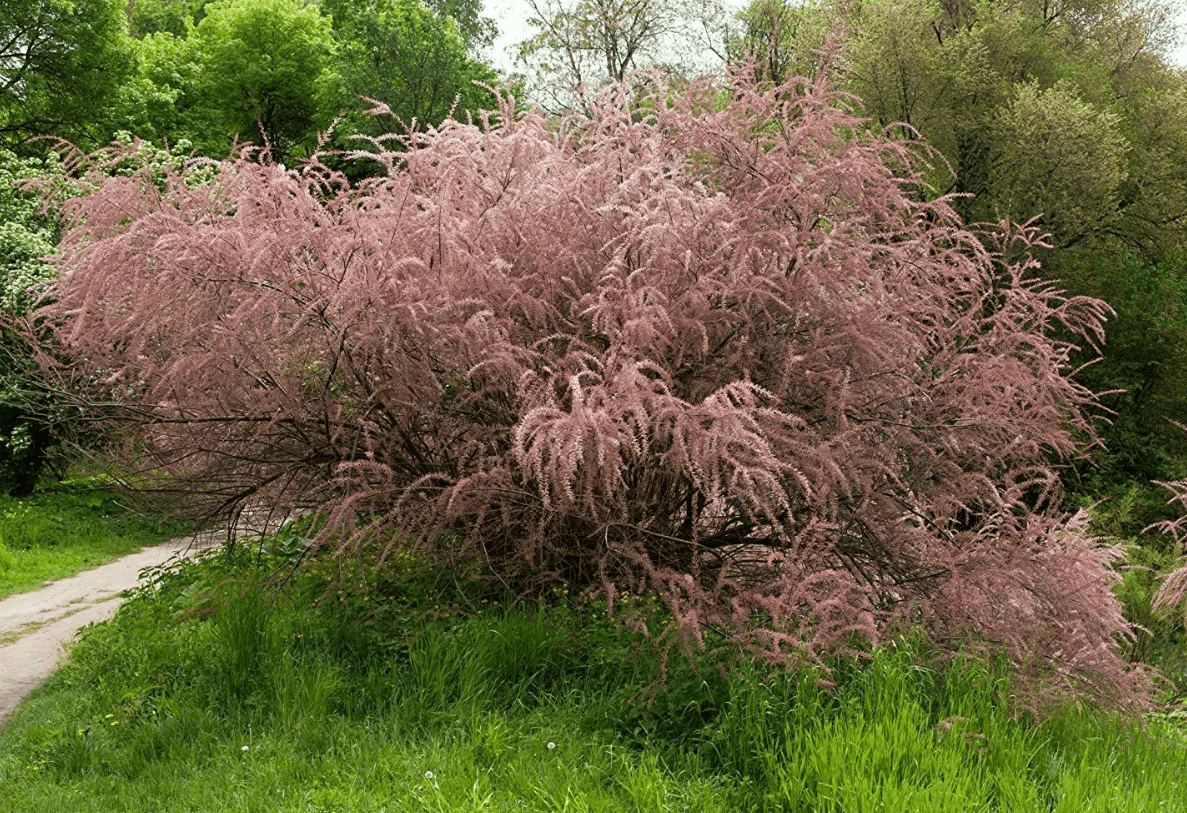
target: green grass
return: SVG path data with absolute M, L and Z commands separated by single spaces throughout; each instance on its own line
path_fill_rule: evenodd
M 658 659 L 598 611 L 558 596 L 544 608 L 510 606 L 489 590 L 466 582 L 460 596 L 449 571 L 405 561 L 378 572 L 323 561 L 289 579 L 285 557 L 244 550 L 171 566 L 106 624 L 87 628 L 65 668 L 32 696 L 0 734 L 0 809 L 27 811 L 334 811 L 705 811 L 961 811 L 1187 811 L 1187 752 L 1178 719 L 1167 717 L 1141 726 L 1082 708 L 1068 708 L 1037 726 L 1008 715 L 1009 682 L 983 665 L 938 666 L 921 645 L 901 640 L 861 668 L 841 664 L 828 691 L 812 679 L 753 665 L 718 670 L 710 657 L 696 667 L 674 657 L 665 684 L 657 685 Z M 297 551 L 301 539 L 289 538 L 280 548 Z M 641 612 L 659 612 L 645 602 L 635 603 Z
M 116 494 L 91 488 L 62 486 L 20 500 L 0 495 L 0 598 L 35 588 L 47 581 L 61 578 L 102 564 L 184 532 L 184 528 L 176 523 L 127 511 Z

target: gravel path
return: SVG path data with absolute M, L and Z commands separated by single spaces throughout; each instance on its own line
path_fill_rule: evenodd
M 139 570 L 163 563 L 177 551 L 194 552 L 217 544 L 223 534 L 208 532 L 179 538 L 134 553 L 99 567 L 51 583 L 34 591 L 13 595 L 0 601 L 0 725 L 5 722 L 19 702 L 58 669 L 64 645 L 72 641 L 77 631 L 88 624 L 109 619 L 119 606 L 121 592 L 137 586 Z

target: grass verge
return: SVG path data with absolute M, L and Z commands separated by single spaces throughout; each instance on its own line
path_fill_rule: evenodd
M 0 598 L 36 588 L 46 581 L 59 579 L 102 564 L 184 532 L 184 525 L 157 517 L 145 516 L 127 511 L 116 494 L 79 485 L 68 485 L 35 493 L 31 497 L 16 499 L 0 494 Z
M 1178 719 L 1162 718 L 1144 726 L 1072 706 L 1037 726 L 1009 716 L 1009 682 L 983 665 L 939 666 L 910 641 L 886 648 L 864 667 L 839 666 L 827 691 L 808 674 L 793 675 L 754 665 L 733 666 L 673 658 L 666 682 L 658 686 L 659 660 L 595 606 L 582 606 L 560 595 L 544 607 L 511 606 L 495 594 L 470 584 L 454 605 L 456 574 L 405 560 L 379 572 L 326 560 L 288 578 L 286 556 L 243 550 L 167 567 L 110 622 L 86 629 L 67 666 L 30 698 L 0 735 L 0 809 L 28 811 L 276 811 L 310 813 L 437 811 L 943 811 L 1187 811 L 1187 751 Z M 659 612 L 638 601 L 639 613 Z

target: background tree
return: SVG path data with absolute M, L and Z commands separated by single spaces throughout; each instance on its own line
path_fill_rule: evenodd
M 539 31 L 517 46 L 517 60 L 531 72 L 533 99 L 555 112 L 570 109 L 574 103 L 570 90 L 585 83 L 592 91 L 606 81 L 624 81 L 630 72 L 658 66 L 686 79 L 721 67 L 722 39 L 726 17 L 723 7 L 711 0 L 529 0 L 535 15 L 527 21 Z
M 23 186 L 47 173 L 62 173 L 57 161 L 52 158 L 47 160 L 20 158 L 10 151 L 0 151 L 0 311 L 11 314 L 25 311 L 32 303 L 28 290 L 35 284 L 48 278 L 54 267 L 44 260 L 55 252 L 59 231 L 53 219 L 41 211 L 39 195 Z
M 755 62 L 756 79 L 778 85 L 795 76 L 815 76 L 821 67 L 820 57 L 815 53 L 823 44 L 830 27 L 822 15 L 815 13 L 811 6 L 791 3 L 786 0 L 756 0 L 735 15 L 738 24 L 727 23 L 724 29 L 724 49 L 723 60 L 736 65 L 744 62 L 749 58 Z
M 1038 252 L 1046 275 L 1075 293 L 1108 294 L 1118 311 L 1103 360 L 1084 372 L 1084 380 L 1100 390 L 1129 390 L 1104 399 L 1117 413 L 1099 424 L 1109 452 L 1080 470 L 1082 491 L 1181 476 L 1187 452 L 1183 436 L 1166 420 L 1187 411 L 1186 361 L 1167 348 L 1187 344 L 1187 320 L 1172 314 L 1173 294 L 1156 307 L 1158 329 L 1150 329 L 1152 313 L 1126 311 L 1150 300 L 1150 292 L 1182 273 L 1181 248 L 1187 241 L 1187 124 L 1183 77 L 1165 61 L 1177 35 L 1165 4 L 1082 0 L 1072 3 L 936 2 L 932 0 L 876 0 L 862 3 L 824 2 L 799 6 L 764 0 L 742 14 L 746 42 L 775 52 L 777 70 L 812 74 L 817 68 L 815 53 L 831 31 L 844 41 L 833 65 L 843 88 L 859 96 L 866 112 L 881 126 L 907 125 L 896 132 L 907 143 L 921 138 L 943 155 L 927 176 L 936 192 L 962 195 L 953 203 L 968 221 L 1035 220 L 1050 236 L 1052 248 Z M 1132 534 L 1157 517 L 1135 515 Z
M 55 269 L 47 260 L 56 250 L 60 229 L 55 217 L 43 210 L 40 193 L 25 187 L 27 183 L 63 174 L 55 155 L 46 159 L 20 158 L 10 151 L 0 149 L 0 491 L 16 496 L 25 496 L 32 492 L 44 467 L 52 441 L 52 434 L 46 421 L 38 419 L 38 409 L 46 404 L 35 388 L 29 386 L 32 376 L 30 355 L 20 333 L 15 330 L 12 320 L 27 313 L 36 300 L 35 286 L 50 279 Z
M 232 138 L 223 116 L 203 95 L 203 56 L 195 41 L 165 32 L 158 32 L 145 35 L 134 43 L 137 65 L 137 72 L 123 84 L 112 112 L 111 123 L 115 133 L 125 132 L 155 143 L 177 146 L 183 144 L 201 154 L 221 158 L 227 154 Z
M 327 127 L 336 112 L 335 104 L 339 99 L 337 78 L 333 71 L 334 44 L 330 19 L 321 15 L 316 7 L 297 0 L 223 0 L 205 5 L 205 15 L 189 38 L 202 59 L 197 82 L 203 104 L 210 115 L 221 116 L 225 133 L 244 142 L 267 143 L 278 162 L 299 149 L 308 150 L 315 146 L 317 129 Z
M 1065 82 L 1043 90 L 1035 82 L 1017 87 L 1009 101 L 999 108 L 999 114 L 988 135 L 994 144 L 994 161 L 988 172 L 988 187 L 995 213 L 1021 223 L 1036 217 L 1036 223 L 1057 238 L 1059 248 L 1066 249 L 1088 239 L 1101 237 L 1115 223 L 1127 174 L 1127 145 L 1120 131 L 1119 117 L 1087 103 Z
M 473 82 L 498 83 L 498 73 L 469 54 L 489 43 L 495 29 L 477 1 L 438 3 L 436 13 L 418 0 L 375 0 L 358 4 L 327 0 L 315 6 L 291 0 L 280 2 L 252 0 L 219 3 L 143 0 L 132 8 L 131 25 L 140 29 L 135 45 L 138 71 L 122 88 L 113 116 L 113 132 L 123 130 L 162 143 L 186 142 L 201 155 L 224 157 L 235 140 L 261 143 L 260 124 L 277 139 L 273 154 L 306 153 L 318 142 L 319 134 L 337 114 L 346 114 L 336 131 L 339 136 L 385 133 L 389 126 L 366 114 L 373 105 L 360 96 L 386 103 L 400 122 L 418 121 L 420 126 L 440 124 L 458 100 L 454 114 L 462 118 L 494 104 L 494 97 Z M 337 139 L 330 146 L 354 150 L 359 144 Z M 283 48 L 272 40 L 284 39 Z
M 29 320 L 30 312 L 43 300 L 57 270 L 51 258 L 57 253 L 63 225 L 60 215 L 64 199 L 92 193 L 98 178 L 135 176 L 156 184 L 164 174 L 178 171 L 181 162 L 170 151 L 122 134 L 120 140 L 88 157 L 59 143 L 60 155 L 52 151 L 42 158 L 22 158 L 0 149 L 0 490 L 15 496 L 30 495 L 47 473 L 61 477 L 79 448 L 101 448 L 104 439 L 87 428 L 78 411 L 67 406 L 68 397 L 38 378 L 34 358 L 40 353 L 56 353 L 50 328 Z M 206 164 L 190 173 L 193 181 L 212 176 L 213 169 Z M 73 176 L 85 166 L 90 177 L 86 182 Z
M 622 86 L 603 89 L 590 118 L 572 117 L 558 131 L 538 113 L 518 116 L 505 103 L 496 126 L 448 125 L 385 157 L 388 174 L 354 189 L 322 169 L 300 173 L 238 160 L 204 186 L 173 173 L 159 183 L 115 177 L 74 205 L 55 302 L 39 313 L 57 325 L 69 366 L 45 359 L 47 373 L 91 375 L 125 402 L 127 463 L 225 508 L 259 499 L 281 508 L 310 504 L 331 514 L 319 541 L 342 544 L 383 533 L 393 546 L 428 546 L 459 563 L 474 556 L 526 591 L 561 582 L 607 592 L 650 590 L 664 599 L 675 624 L 657 639 L 697 646 L 718 635 L 773 661 L 797 661 L 878 639 L 897 623 L 920 624 L 939 639 L 1004 647 L 1021 664 L 1044 663 L 1047 678 L 1133 697 L 1143 683 L 1118 656 L 1116 642 L 1131 633 L 1110 588 L 1115 550 L 1099 547 L 1058 507 L 1059 479 L 1047 461 L 1076 454 L 1092 429 L 1081 413 L 1093 395 L 1067 377 L 1072 337 L 1089 345 L 1100 337 L 1103 303 L 1065 297 L 1031 277 L 1027 233 L 1000 235 L 1010 253 L 988 252 L 944 201 L 921 201 L 919 164 L 908 145 L 868 131 L 822 81 L 757 90 L 751 78 L 723 88 L 697 79 L 678 97 L 660 84 L 646 117 Z
M 1085 368 L 1078 377 L 1095 391 L 1121 390 L 1103 398 L 1114 411 L 1103 431 L 1107 446 L 1093 456 L 1099 465 L 1098 471 L 1087 470 L 1081 488 L 1100 497 L 1120 498 L 1136 484 L 1142 492 L 1150 482 L 1183 469 L 1187 448 L 1172 422 L 1182 415 L 1184 393 L 1187 389 L 1187 257 L 1181 249 L 1155 265 L 1130 252 L 1089 258 L 1082 267 L 1062 273 L 1076 289 L 1110 302 L 1117 312 L 1109 321 L 1106 362 Z M 1117 530 L 1134 537 L 1150 522 L 1165 515 L 1165 499 L 1160 493 L 1147 491 L 1146 504 L 1131 512 L 1130 522 Z
M 438 17 L 451 19 L 454 23 L 472 57 L 478 58 L 484 51 L 492 46 L 498 34 L 498 27 L 494 20 L 482 15 L 483 8 L 481 0 L 426 0 L 425 5 L 433 11 Z M 341 0 L 336 0 L 337 4 L 341 6 Z
M 1042 215 L 1057 247 L 1121 240 L 1155 260 L 1160 248 L 1141 222 L 1154 218 L 1141 212 L 1156 200 L 1165 226 L 1185 211 L 1174 202 L 1185 185 L 1165 175 L 1165 160 L 1146 160 L 1150 147 L 1170 158 L 1180 131 L 1173 89 L 1182 86 L 1164 58 L 1176 35 L 1165 6 L 1089 0 L 1072 3 L 939 3 L 934 0 L 877 0 L 856 5 L 830 1 L 794 7 L 779 0 L 761 0 L 739 14 L 746 28 L 735 49 L 749 43 L 778 53 L 779 70 L 812 76 L 814 53 L 830 33 L 844 37 L 844 49 L 834 65 L 846 89 L 860 96 L 866 113 L 882 126 L 909 125 L 899 135 L 909 140 L 920 135 L 945 156 L 932 178 L 939 192 L 970 195 L 958 205 L 969 218 L 991 220 L 1007 215 L 1023 220 Z M 1073 165 L 1083 159 L 1086 133 L 1096 128 L 1103 136 L 1094 153 L 1107 164 L 1112 192 L 1095 191 L 1083 200 L 1073 187 L 1090 181 Z M 1019 172 L 1030 171 L 1047 191 L 1046 197 L 1019 200 Z M 1047 157 L 1011 155 L 1021 136 L 1024 144 L 1039 136 L 1048 149 Z M 1045 132 L 1019 133 L 1021 126 L 1042 127 Z M 1023 124 L 1034 115 L 1041 116 L 1047 124 Z M 1078 215 L 1063 215 L 1057 208 L 1077 207 Z M 1094 226 L 1084 233 L 1085 216 Z
M 129 32 L 135 39 L 158 33 L 167 33 L 182 39 L 186 36 L 189 24 L 200 23 L 204 15 L 204 8 L 211 0 L 131 0 L 125 5 Z
M 16 148 L 39 135 L 55 135 L 92 147 L 103 144 L 108 135 L 103 129 L 105 110 L 135 66 L 129 38 L 125 31 L 122 3 L 117 0 L 6 0 L 0 7 L 0 138 L 10 146 Z
M 496 85 L 500 77 L 491 67 L 472 58 L 466 50 L 469 44 L 451 17 L 434 13 L 419 0 L 369 0 L 365 2 L 328 0 L 321 5 L 332 17 L 338 45 L 337 67 L 346 95 L 344 102 L 355 113 L 339 128 L 343 133 L 362 132 L 374 135 L 392 130 L 391 121 L 385 123 L 363 114 L 374 105 L 367 98 L 386 104 L 402 129 L 416 121 L 419 127 L 438 125 L 451 114 L 461 120 L 496 105 L 494 95 L 474 82 Z M 459 7 L 459 12 L 473 13 L 474 5 Z M 483 26 L 477 35 L 471 27 L 471 36 L 486 36 Z

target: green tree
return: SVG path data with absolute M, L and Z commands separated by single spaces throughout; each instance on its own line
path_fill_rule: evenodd
M 498 34 L 497 24 L 493 19 L 482 16 L 482 0 L 425 0 L 425 4 L 439 16 L 452 19 L 471 54 L 476 56 L 482 51 L 491 47 Z
M 6 0 L 0 4 L 0 139 L 14 147 L 40 135 L 57 135 L 88 146 L 103 143 L 108 136 L 104 123 L 107 107 L 117 95 L 120 85 L 133 73 L 134 59 L 120 0 Z
M 168 33 L 178 37 L 185 37 L 187 30 L 187 24 L 199 24 L 204 14 L 204 9 L 210 0 L 129 0 L 126 7 L 129 32 L 134 37 L 141 38 L 154 33 Z
M 184 161 L 169 151 L 121 132 L 111 144 L 87 157 L 75 155 L 65 163 L 53 152 L 41 158 L 24 158 L 0 148 L 0 491 L 19 496 L 31 493 L 48 465 L 70 461 L 62 452 L 64 439 L 81 446 L 102 445 L 105 439 L 81 423 L 66 391 L 47 385 L 34 360 L 41 352 L 56 353 L 55 346 L 44 325 L 31 326 L 23 321 L 41 301 L 44 287 L 56 277 L 56 265 L 47 259 L 58 252 L 58 244 L 68 220 L 62 216 L 66 199 L 86 197 L 104 180 L 116 176 L 135 176 L 160 185 L 166 175 L 181 172 Z M 186 183 L 201 184 L 217 174 L 215 167 L 204 165 L 185 168 Z
M 820 56 L 817 52 L 824 41 L 827 21 L 810 6 L 793 4 L 787 0 L 754 0 L 751 4 L 735 14 L 738 24 L 725 26 L 725 60 L 737 63 L 749 55 L 755 60 L 756 79 L 778 85 L 795 75 L 814 75 L 820 67 Z
M 657 66 L 685 80 L 720 68 L 725 54 L 724 34 L 726 17 L 723 6 L 715 0 L 528 0 L 534 14 L 528 21 L 537 33 L 517 45 L 517 60 L 533 75 L 533 98 L 556 113 L 574 107 L 573 89 L 581 85 L 595 88 L 608 81 L 623 81 L 633 72 Z
M 999 108 L 1000 113 L 989 134 L 995 146 L 995 159 L 989 174 L 989 193 L 997 214 L 1019 222 L 1035 217 L 1041 218 L 1041 228 L 1058 236 L 1060 246 L 1067 247 L 1101 233 L 1118 220 L 1122 184 L 1127 178 L 1126 143 L 1120 132 L 1120 117 L 1084 101 L 1069 83 L 1061 82 L 1045 90 L 1033 82 L 1018 87 L 1010 100 Z
M 1119 0 L 1025 0 L 1019 4 L 989 0 L 871 0 L 858 4 L 827 0 L 796 7 L 786 0 L 757 0 L 738 16 L 745 27 L 734 41 L 758 53 L 777 55 L 776 66 L 786 73 L 813 73 L 817 50 L 831 33 L 845 42 L 832 66 L 847 90 L 858 95 L 869 118 L 883 127 L 899 126 L 903 139 L 923 138 L 947 159 L 936 163 L 931 179 L 938 192 L 967 195 L 959 205 L 967 219 L 1028 218 L 1041 215 L 1057 247 L 1088 242 L 1093 251 L 1122 242 L 1156 262 L 1185 232 L 1162 244 L 1141 221 L 1187 222 L 1187 174 L 1168 168 L 1187 154 L 1178 143 L 1187 132 L 1181 127 L 1182 82 L 1164 58 L 1175 36 L 1165 8 L 1156 3 L 1137 5 Z M 1102 163 L 1105 178 L 1086 178 L 1086 148 Z M 1042 193 L 1022 193 L 1029 180 L 1037 180 Z M 1029 140 L 1026 156 L 1018 153 L 1019 138 Z M 1165 160 L 1149 161 L 1149 150 L 1158 149 Z M 1150 210 L 1156 199 L 1161 216 Z
M 495 69 L 469 56 L 466 39 L 452 17 L 434 13 L 418 0 L 326 0 L 321 6 L 332 15 L 338 46 L 337 69 L 347 96 L 344 101 L 354 113 L 344 129 L 376 134 L 391 129 L 382 122 L 361 114 L 373 106 L 363 99 L 372 99 L 387 105 L 404 127 L 437 125 L 451 115 L 465 122 L 467 114 L 497 106 L 492 93 L 474 82 L 495 86 L 500 79 Z
M 1177 316 L 1177 305 L 1159 308 L 1156 330 L 1149 309 L 1153 291 L 1176 292 L 1182 288 L 1181 247 L 1187 245 L 1187 85 L 1166 58 L 1177 36 L 1165 4 L 1103 0 L 1021 0 L 867 0 L 859 4 L 830 0 L 795 6 L 786 0 L 757 0 L 741 13 L 732 57 L 753 51 L 769 78 L 818 70 L 818 50 L 831 33 L 843 41 L 830 66 L 844 88 L 858 97 L 872 122 L 939 151 L 927 179 L 937 193 L 958 195 L 954 205 L 968 221 L 1035 220 L 1050 237 L 1051 249 L 1041 253 L 1044 274 L 1072 292 L 1105 296 L 1117 310 L 1103 360 L 1083 375 L 1097 389 L 1126 389 L 1132 394 L 1109 401 L 1118 413 L 1100 429 L 1111 451 L 1100 458 L 1116 478 L 1171 477 L 1183 450 L 1166 418 L 1180 418 L 1187 410 L 1187 358 L 1167 347 L 1187 343 L 1187 323 Z
M 223 158 L 228 151 L 229 135 L 223 117 L 213 105 L 205 104 L 200 83 L 203 76 L 202 54 L 194 41 L 162 31 L 145 35 L 134 43 L 138 71 L 121 86 L 118 101 L 113 105 L 112 126 L 113 131 L 126 131 L 144 139 L 176 147 L 184 140 L 201 154 Z
M 29 305 L 28 289 L 35 283 L 48 278 L 51 267 L 41 259 L 55 252 L 59 231 L 53 220 L 42 212 L 37 195 L 25 189 L 24 184 L 49 172 L 62 173 L 55 156 L 46 159 L 22 158 L 7 150 L 0 150 L 0 312 L 10 314 L 23 312 Z
M 204 107 L 204 114 L 220 121 L 228 148 L 234 139 L 268 145 L 275 161 L 314 147 L 318 129 L 326 127 L 332 119 L 339 96 L 337 78 L 333 70 L 335 48 L 330 19 L 300 0 L 222 0 L 206 5 L 203 19 L 188 35 L 187 40 L 200 56 L 200 68 L 196 81 L 197 105 Z

